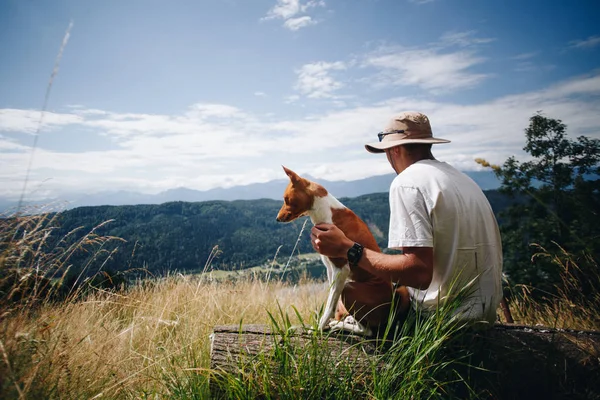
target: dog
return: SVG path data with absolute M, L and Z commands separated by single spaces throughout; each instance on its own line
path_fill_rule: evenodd
M 277 216 L 277 222 L 290 222 L 302 216 L 308 215 L 314 225 L 321 223 L 335 224 L 350 239 L 362 245 L 366 248 L 379 252 L 380 248 L 365 222 L 327 191 L 323 186 L 301 177 L 293 171 L 283 166 L 284 171 L 290 179 L 283 196 L 284 202 Z M 375 276 L 367 271 L 355 266 L 350 266 L 346 258 L 331 258 L 321 255 L 322 260 L 327 270 L 328 281 L 330 289 L 323 313 L 318 322 L 318 329 L 322 331 L 327 329 L 348 331 L 360 335 L 371 336 L 373 333 L 369 324 L 358 320 L 351 315 L 344 317 L 345 309 L 340 300 L 341 294 L 348 279 L 358 282 L 368 282 L 379 286 L 390 293 L 390 301 L 394 290 L 391 282 Z M 395 291 L 400 298 L 398 309 L 400 313 L 405 313 L 409 306 L 409 295 L 406 287 L 400 286 Z M 342 311 L 336 313 L 337 304 Z M 330 322 L 334 316 L 337 317 Z

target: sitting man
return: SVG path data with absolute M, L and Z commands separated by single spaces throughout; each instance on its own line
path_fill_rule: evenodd
M 469 294 L 456 311 L 464 320 L 495 322 L 496 310 L 502 298 L 501 284 L 502 256 L 501 240 L 497 222 L 488 200 L 474 181 L 450 165 L 435 159 L 431 152 L 432 144 L 445 143 L 450 141 L 433 137 L 428 117 L 418 112 L 405 112 L 393 118 L 384 131 L 378 134 L 379 141 L 365 146 L 370 153 L 385 153 L 390 164 L 397 174 L 389 190 L 390 215 L 388 248 L 401 250 L 401 254 L 385 254 L 369 250 L 348 252 L 352 247 L 361 246 L 348 239 L 335 225 L 321 224 L 311 229 L 311 242 L 316 251 L 328 257 L 346 257 L 360 268 L 408 287 L 413 306 L 426 312 L 434 309 L 457 293 L 463 287 L 468 286 Z M 368 283 L 348 282 L 343 292 L 341 301 L 352 314 L 363 315 L 379 306 L 372 299 L 379 297 L 369 292 L 371 287 Z M 362 254 L 358 260 L 352 259 L 355 254 Z

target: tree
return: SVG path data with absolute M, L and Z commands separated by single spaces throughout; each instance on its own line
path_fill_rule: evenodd
M 546 291 L 552 291 L 561 276 L 556 262 L 550 262 L 548 258 L 537 258 L 533 256 L 542 249 L 556 255 L 561 254 L 563 249 L 575 259 L 585 275 L 586 269 L 597 268 L 590 256 L 597 259 L 600 251 L 600 140 L 582 136 L 573 141 L 566 134 L 566 125 L 560 120 L 548 118 L 539 112 L 530 118 L 530 124 L 525 131 L 526 143 L 523 149 L 532 157 L 529 161 L 521 162 L 514 157 L 509 157 L 502 166 L 492 165 L 480 158 L 475 161 L 492 169 L 501 182 L 500 190 L 514 198 L 515 202 L 501 215 L 505 271 L 513 283 L 529 284 Z

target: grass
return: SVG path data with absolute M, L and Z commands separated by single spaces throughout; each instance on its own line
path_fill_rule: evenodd
M 562 329 L 589 330 L 600 330 L 600 269 L 592 257 L 588 256 L 585 264 L 593 266 L 582 272 L 577 260 L 556 243 L 557 251 L 550 251 L 540 246 L 536 246 L 538 251 L 533 258 L 548 258 L 559 268 L 561 283 L 556 288 L 556 293 L 541 293 L 533 287 L 524 285 L 516 285 L 511 294 L 512 299 L 510 306 L 512 314 L 516 322 L 527 325 L 540 325 Z
M 285 399 L 308 398 L 477 398 L 483 394 L 471 386 L 469 374 L 478 368 L 472 362 L 471 353 L 457 350 L 465 329 L 454 320 L 452 306 L 440 307 L 436 313 L 427 317 L 414 315 L 399 329 L 389 329 L 379 341 L 370 343 L 375 349 L 368 368 L 364 368 L 358 375 L 344 353 L 332 353 L 324 344 L 327 336 L 315 331 L 304 346 L 296 346 L 291 326 L 314 326 L 326 295 L 327 284 L 305 278 L 297 284 L 272 279 L 268 282 L 249 275 L 233 281 L 210 280 L 210 274 L 168 276 L 164 278 L 141 281 L 133 287 L 110 291 L 90 284 L 76 287 L 58 300 L 54 295 L 70 269 L 69 256 L 78 251 L 88 251 L 91 260 L 75 280 L 87 283 L 85 270 L 91 273 L 102 268 L 103 260 L 110 256 L 120 239 L 100 235 L 102 224 L 89 232 L 74 231 L 59 239 L 51 237 L 57 220 L 49 215 L 22 216 L 0 220 L 0 271 L 5 272 L 1 295 L 4 306 L 0 318 L 0 398 L 208 398 L 210 382 L 220 382 L 224 398 L 269 398 Z M 563 268 L 563 284 L 556 295 L 543 303 L 526 294 L 512 298 L 511 309 L 516 322 L 578 329 L 599 329 L 599 297 L 587 298 L 578 295 L 577 263 L 565 253 L 554 258 Z M 210 335 L 215 325 L 266 323 L 278 334 L 273 348 L 254 357 L 241 360 L 237 373 L 224 374 L 210 370 Z M 215 247 L 204 270 L 210 271 L 210 259 L 219 252 Z M 540 248 L 540 257 L 551 255 Z
M 111 220 L 99 224 L 88 232 L 82 234 L 82 228 L 75 228 L 59 239 L 52 235 L 58 225 L 59 213 L 44 213 L 35 215 L 18 214 L 11 216 L 0 216 L 0 304 L 8 313 L 15 308 L 30 308 L 59 297 L 66 298 L 67 301 L 80 296 L 87 287 L 85 284 L 90 277 L 102 272 L 103 261 L 107 260 L 118 248 L 118 244 L 122 239 L 97 233 Z M 75 271 L 71 269 L 71 257 L 78 252 L 88 253 L 87 262 Z
M 100 291 L 90 295 L 83 301 L 74 301 L 55 305 L 49 303 L 32 314 L 23 311 L 0 322 L 0 334 L 4 357 L 2 390 L 6 395 L 1 397 L 17 397 L 20 392 L 28 396 L 50 398 L 66 392 L 72 398 L 91 398 L 98 395 L 111 398 L 137 398 L 143 394 L 171 397 L 177 392 L 193 393 L 198 390 L 203 393 L 203 379 L 197 371 L 209 366 L 209 335 L 215 325 L 245 323 L 269 323 L 267 311 L 276 312 L 278 302 L 284 310 L 291 310 L 292 304 L 308 319 L 322 297 L 309 285 L 300 285 L 295 288 L 281 283 L 266 283 L 248 280 L 235 283 L 218 283 L 204 282 L 194 277 L 172 276 L 159 282 L 140 285 L 126 292 L 109 293 Z
M 432 315 L 425 316 L 414 313 L 401 325 L 388 325 L 394 328 L 383 332 L 379 337 L 356 342 L 344 346 L 342 341 L 330 341 L 331 337 L 339 334 L 313 330 L 308 337 L 298 338 L 289 314 L 280 309 L 277 315 L 269 313 L 272 330 L 276 335 L 271 346 L 256 354 L 249 354 L 238 361 L 238 371 L 217 375 L 217 381 L 223 398 L 300 399 L 336 399 L 357 398 L 394 399 L 449 398 L 458 392 L 469 397 L 476 397 L 476 392 L 470 388 L 459 367 L 464 364 L 469 355 L 467 351 L 446 351 L 449 346 L 460 338 L 466 326 L 455 317 L 456 304 L 449 304 L 440 308 Z M 296 316 L 302 326 L 315 326 L 316 320 L 306 323 L 297 311 Z
M 300 339 L 296 334 L 297 329 L 287 313 L 281 307 L 276 314 L 268 313 L 270 319 L 271 329 L 274 333 L 273 340 L 266 344 L 264 349 L 256 354 L 249 354 L 239 359 L 237 371 L 216 374 L 216 383 L 223 398 L 233 398 L 296 399 L 301 398 L 318 399 L 363 398 L 366 391 L 366 376 L 369 371 L 357 371 L 350 362 L 345 362 L 348 358 L 348 348 L 330 347 L 326 345 L 328 335 L 315 330 Z M 305 321 L 297 309 L 293 310 L 300 324 L 306 326 Z M 316 319 L 309 325 L 316 326 Z

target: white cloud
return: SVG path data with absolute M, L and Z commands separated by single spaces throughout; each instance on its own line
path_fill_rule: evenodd
M 534 52 L 520 53 L 510 58 L 511 60 L 515 60 L 516 64 L 513 70 L 517 72 L 541 72 L 553 70 L 557 67 L 552 64 L 544 64 L 534 61 L 541 52 L 537 51 Z
M 302 28 L 307 26 L 316 24 L 316 21 L 314 20 L 309 16 L 301 16 L 303 17 L 291 18 L 286 20 L 284 24 L 285 27 L 293 31 L 296 31 Z
M 265 19 L 271 19 L 278 18 L 285 19 L 290 18 L 300 12 L 300 0 L 277 0 L 277 4 L 269 10 Z
M 3 136 L 4 135 L 0 135 L 0 151 L 16 151 L 21 152 L 29 150 L 30 149 L 26 146 L 22 145 L 13 139 L 8 138 Z
M 318 62 L 303 65 L 297 72 L 298 78 L 295 88 L 302 94 L 310 98 L 335 98 L 334 93 L 345 85 L 332 77 L 330 72 L 335 71 L 345 70 L 347 67 L 345 63 L 339 61 L 337 62 Z
M 570 42 L 570 47 L 575 48 L 583 49 L 587 49 L 595 47 L 599 45 L 600 45 L 600 36 L 596 35 L 594 35 L 582 40 L 575 40 Z
M 259 97 L 267 97 L 267 94 L 261 91 L 256 91 L 255 93 L 254 91 L 254 96 Z
M 389 86 L 416 86 L 435 94 L 451 92 L 461 89 L 467 89 L 478 85 L 492 75 L 475 71 L 476 68 L 488 60 L 477 53 L 481 50 L 481 45 L 493 42 L 496 39 L 477 36 L 477 31 L 450 31 L 443 34 L 437 41 L 418 48 L 386 45 L 364 56 L 362 62 L 362 66 L 375 68 L 378 72 L 374 75 L 359 80 L 368 83 L 378 88 Z
M 220 104 L 205 104 L 202 103 L 191 106 L 186 114 L 187 116 L 196 118 L 201 119 L 205 119 L 213 117 L 216 118 L 242 118 L 248 116 L 237 108 L 232 106 Z
M 315 19 L 308 15 L 301 15 L 303 14 L 307 14 L 309 10 L 318 7 L 325 7 L 325 1 L 321 0 L 310 0 L 306 1 L 298 0 L 277 0 L 276 5 L 271 8 L 262 20 L 280 19 L 284 20 L 283 26 L 289 30 L 296 31 L 304 27 L 316 24 L 317 22 Z
M 35 133 L 40 125 L 40 120 L 41 116 L 40 111 L 33 110 L 13 109 L 0 109 L 0 131 L 15 131 L 23 133 Z M 73 124 L 82 121 L 82 117 L 72 114 L 45 112 L 42 121 L 41 129 L 50 129 L 54 127 L 69 124 Z
M 514 71 L 519 72 L 539 72 L 548 71 L 552 70 L 556 68 L 556 66 L 552 64 L 538 64 L 531 61 L 521 61 L 514 67 Z
M 528 60 L 537 56 L 538 54 L 539 56 L 539 51 L 535 51 L 535 52 L 522 53 L 512 57 L 512 59 L 517 60 Z
M 375 87 L 396 86 L 417 86 L 434 94 L 445 93 L 462 89 L 472 88 L 491 76 L 490 74 L 474 72 L 475 68 L 484 63 L 487 59 L 478 53 L 482 44 L 493 42 L 494 38 L 477 37 L 476 31 L 452 31 L 444 33 L 437 41 L 425 46 L 417 48 L 410 48 L 398 46 L 383 46 L 363 57 L 362 66 L 375 68 L 379 72 L 372 76 L 362 79 L 363 82 L 372 83 Z
M 428 113 L 436 136 L 451 139 L 452 143 L 433 147 L 436 157 L 464 169 L 477 169 L 474 158 L 483 157 L 494 163 L 501 163 L 510 155 L 523 155 L 524 131 L 531 116 L 540 109 L 549 117 L 562 119 L 568 125 L 568 133 L 573 137 L 583 134 L 600 137 L 600 72 L 571 79 L 538 91 L 501 97 L 491 101 L 469 105 L 402 97 L 391 98 L 371 105 L 348 107 L 320 112 L 309 117 L 276 120 L 273 116 L 265 117 L 225 104 L 196 104 L 176 115 L 116 113 L 110 111 L 87 113 L 80 108 L 70 113 L 48 113 L 54 138 L 59 138 L 61 130 L 77 130 L 83 128 L 106 136 L 116 146 L 110 151 L 99 151 L 93 147 L 78 153 L 49 149 L 41 145 L 35 152 L 30 188 L 44 188 L 35 193 L 44 194 L 75 190 L 82 192 L 123 189 L 156 192 L 179 186 L 202 189 L 220 186 L 228 186 L 282 178 L 280 165 L 284 164 L 302 173 L 308 173 L 319 178 L 352 180 L 392 171 L 384 157 L 373 156 L 364 150 L 364 143 L 376 140 L 376 134 L 394 114 L 407 109 L 415 109 Z M 0 169 L 1 195 L 19 195 L 31 148 L 3 134 L 0 138 Z M 32 128 L 31 120 L 37 113 L 31 110 L 3 109 L 0 113 L 0 130 L 16 137 L 21 133 L 29 133 Z M 329 70 L 321 66 L 314 70 Z M 83 147 L 87 137 L 81 137 Z
M 300 96 L 298 95 L 289 95 L 284 98 L 284 102 L 285 104 L 289 104 L 294 103 L 300 99 Z
M 471 46 L 489 43 L 496 40 L 493 38 L 485 38 L 475 37 L 476 32 L 472 30 L 470 31 L 461 31 L 463 32 L 452 31 L 444 33 L 441 38 L 441 42 L 445 45 L 455 45 L 463 47 Z
M 454 90 L 468 88 L 475 86 L 491 75 L 471 72 L 471 68 L 484 62 L 486 59 L 470 51 L 446 52 L 435 49 L 417 49 L 385 48 L 367 56 L 364 62 L 365 66 L 375 67 L 381 71 L 373 80 L 378 86 L 392 85 L 411 86 L 418 86 L 433 93 L 448 92 Z

